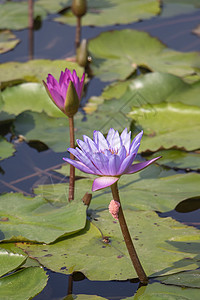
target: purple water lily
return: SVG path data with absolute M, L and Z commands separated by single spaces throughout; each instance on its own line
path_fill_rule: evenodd
M 76 157 L 77 161 L 67 158 L 62 158 L 66 161 L 78 169 L 86 173 L 97 175 L 100 176 L 94 180 L 92 188 L 92 192 L 112 185 L 119 180 L 120 176 L 124 174 L 130 174 L 135 173 L 143 169 L 161 157 L 157 157 L 151 160 L 135 164 L 133 162 L 137 154 L 140 144 L 141 139 L 143 134 L 143 130 L 138 134 L 131 143 L 131 132 L 127 132 L 127 128 L 119 135 L 118 131 L 115 131 L 112 127 L 108 133 L 106 139 L 100 131 L 94 131 L 93 136 L 93 141 L 88 137 L 84 135 L 83 137 L 84 141 L 80 140 L 77 140 L 77 143 L 80 148 L 72 149 L 74 148 L 68 148 L 68 151 Z
M 64 112 L 65 114 L 65 104 L 67 93 L 68 88 L 70 81 L 72 82 L 75 88 L 75 89 L 80 102 L 82 94 L 84 83 L 85 75 L 84 73 L 80 81 L 77 75 L 75 70 L 74 69 L 72 74 L 69 69 L 66 69 L 64 73 L 62 70 L 59 80 L 59 82 L 50 74 L 48 74 L 47 81 L 47 83 L 43 81 L 43 82 L 50 97 L 60 110 Z

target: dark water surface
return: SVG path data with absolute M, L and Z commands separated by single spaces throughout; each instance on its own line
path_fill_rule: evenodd
M 24 142 L 20 143 L 16 142 L 16 153 L 11 157 L 1 162 L 0 175 L 0 191 L 3 193 L 12 191 L 17 192 L 22 192 L 28 195 L 32 194 L 32 189 L 40 184 L 63 182 L 67 180 L 65 177 L 54 172 L 52 170 L 63 163 L 62 158 L 64 153 L 56 153 L 49 149 L 45 150 L 40 144 L 40 152 L 36 149 L 39 145 L 29 145 Z M 110 26 L 105 28 L 85 27 L 82 30 L 82 38 L 92 39 L 102 32 L 110 30 L 117 30 L 129 28 L 145 31 L 158 38 L 170 48 L 181 51 L 200 51 L 200 38 L 190 32 L 200 23 L 200 10 L 194 10 L 192 13 L 181 15 L 171 18 L 162 18 L 162 15 L 146 21 L 138 22 L 127 25 Z M 50 15 L 42 24 L 41 29 L 34 32 L 34 58 L 57 59 L 62 59 L 74 55 L 74 46 L 75 28 L 70 26 L 57 23 L 52 21 L 54 16 Z M 99 282 L 86 279 L 74 278 L 73 285 L 73 294 L 88 294 L 98 295 L 110 299 L 120 299 L 133 296 L 138 287 L 139 283 L 135 283 L 128 280 L 119 282 L 117 281 Z M 63 299 L 67 294 L 69 276 L 48 271 L 50 277 L 47 286 L 34 300 L 44 300 Z M 21 41 L 19 45 L 12 51 L 1 55 L 1 62 L 15 61 L 19 61 L 23 62 L 28 60 L 28 30 L 23 30 L 14 32 Z M 160 218 L 170 216 L 183 223 L 200 228 L 200 200 L 197 205 L 188 212 L 177 211 L 175 210 L 160 214 Z M 106 83 L 102 83 L 99 79 L 94 78 L 90 81 L 84 101 L 85 103 L 92 95 L 99 96 Z M 10 138 L 9 132 L 6 138 Z

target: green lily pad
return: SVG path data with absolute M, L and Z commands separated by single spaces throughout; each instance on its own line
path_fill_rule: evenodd
M 47 283 L 48 277 L 43 269 L 44 268 L 36 267 L 29 267 L 31 268 L 26 268 L 14 273 L 14 274 L 4 277 L 0 279 L 0 290 L 1 298 L 4 300 L 26 300 L 31 299 L 35 296 L 41 292 L 46 285 Z
M 170 284 L 174 285 L 196 288 L 200 288 L 200 270 L 198 269 L 196 270 L 184 272 L 179 273 L 168 276 L 164 276 L 158 279 L 159 280 L 164 283 L 166 284 Z
M 60 273 L 69 274 L 75 271 L 82 271 L 90 280 L 122 280 L 137 277 L 134 269 L 132 265 L 121 233 L 119 225 L 112 217 L 108 211 L 96 212 L 92 223 L 87 222 L 85 229 L 75 235 L 58 242 L 51 245 L 16 244 L 21 248 L 27 252 L 31 257 L 35 257 L 41 264 L 49 269 Z M 181 224 L 170 218 L 159 218 L 156 213 L 151 212 L 124 210 L 125 215 L 129 229 L 142 264 L 148 276 L 158 276 L 177 273 L 184 270 L 189 270 L 196 269 L 199 265 L 197 253 L 199 253 L 199 230 Z M 175 246 L 171 246 L 170 250 L 167 249 L 169 241 L 181 240 L 183 251 Z M 188 241 L 192 240 L 191 247 L 185 249 L 184 247 Z M 110 243 L 104 243 L 103 238 L 105 236 L 109 238 Z M 44 252 L 50 255 L 44 255 Z
M 200 108 L 196 106 L 190 106 L 179 103 L 160 103 L 162 104 L 148 105 L 144 105 L 138 108 L 134 108 L 134 110 L 130 114 L 134 121 L 134 126 L 140 130 L 142 129 L 144 130 L 144 134 L 140 148 L 140 151 L 147 151 L 145 150 L 155 151 L 161 149 L 177 148 L 189 151 L 195 150 L 200 148 L 200 142 L 198 137 L 198 133 L 200 129 Z M 184 126 L 185 123 L 188 126 Z
M 164 170 L 155 164 L 138 173 L 130 175 L 123 175 L 118 182 L 120 197 L 124 208 L 134 210 L 152 210 L 164 212 L 174 209 L 180 201 L 199 196 L 199 186 L 200 174 L 193 173 L 183 174 L 178 174 L 172 170 Z M 65 184 L 55 184 L 53 190 L 50 185 L 43 185 L 34 190 L 35 194 L 40 194 L 44 193 L 45 197 L 51 201 L 54 201 L 54 198 L 64 203 L 64 194 Z M 92 193 L 93 197 L 90 206 L 91 209 L 107 209 L 109 204 L 112 199 L 110 188 L 106 188 Z M 83 194 L 87 192 L 91 193 L 93 180 L 96 176 L 84 173 L 76 169 L 76 176 L 88 177 L 87 179 L 83 179 L 76 181 L 76 191 Z M 64 175 L 69 176 L 69 164 L 56 171 Z M 78 193 L 76 197 L 80 197 Z
M 187 288 L 181 288 L 179 287 L 162 284 L 155 282 L 157 283 L 149 284 L 150 285 L 140 287 L 136 294 L 133 298 L 125 298 L 125 300 L 132 300 L 130 299 L 137 300 L 147 300 L 145 299 L 152 300 L 158 300 L 162 299 L 171 300 L 198 300 L 199 298 L 199 289 Z
M 22 2 L 7 2 L 1 5 L 0 15 L 1 23 L 0 28 L 3 29 L 8 29 L 19 30 L 21 29 L 28 28 L 28 3 L 29 2 L 26 1 Z M 36 4 L 34 6 L 34 17 L 41 16 L 39 17 L 43 18 L 46 16 L 46 11 L 40 6 Z
M 34 198 L 26 197 L 21 194 L 13 193 L 5 194 L 0 197 L 0 213 L 3 219 L 0 219 L 2 236 L 1 235 L 1 240 L 28 240 L 40 242 L 51 243 L 59 237 L 65 234 L 72 234 L 84 228 L 86 219 L 86 208 L 81 201 L 74 201 L 70 203 L 66 202 L 67 204 L 61 207 L 52 206 L 52 205 L 40 197 Z
M 56 13 L 65 8 L 68 6 L 69 8 L 71 5 L 71 1 L 69 0 L 56 1 L 54 0 L 38 0 L 37 3 L 39 5 L 45 9 L 48 13 Z
M 150 156 L 149 155 L 149 159 L 154 158 L 152 157 L 162 156 L 162 157 L 157 163 L 161 165 L 167 166 L 171 168 L 183 169 L 192 170 L 200 170 L 200 153 L 190 152 L 186 152 L 178 150 L 163 150 L 159 151 Z
M 15 151 L 15 149 L 13 145 L 5 140 L 5 139 L 0 136 L 0 161 L 11 156 L 12 156 Z
M 142 2 L 137 0 L 126 0 L 122 1 L 118 0 L 108 0 L 100 1 L 87 0 L 87 13 L 82 19 L 83 26 L 93 25 L 98 26 L 106 26 L 116 24 L 126 24 L 143 19 L 147 19 L 160 13 L 160 7 L 158 2 L 154 0 L 143 0 Z M 76 19 L 70 10 L 60 16 L 54 19 L 56 21 L 67 24 L 74 25 L 76 24 Z
M 80 294 L 77 295 L 74 294 L 66 296 L 63 300 L 76 300 L 74 299 L 79 300 L 100 300 L 104 299 L 106 300 L 107 298 L 102 297 L 94 295 L 90 295 Z
M 62 70 L 64 71 L 66 67 L 71 70 L 75 69 L 78 76 L 82 76 L 83 72 L 83 68 L 79 67 L 75 62 L 69 62 L 65 60 L 50 60 L 43 59 L 39 60 L 32 60 L 24 63 L 16 62 L 8 62 L 0 65 L 0 78 L 2 89 L 11 84 L 13 85 L 22 81 L 29 82 L 37 82 L 42 83 L 42 80 L 46 80 L 49 73 L 53 75 L 54 77 L 58 79 Z
M 45 111 L 49 116 L 60 117 L 64 117 L 64 114 L 57 107 L 48 96 L 46 91 L 42 84 L 36 83 L 25 83 L 23 84 L 6 88 L 2 93 L 2 97 L 4 105 L 3 107 L 3 111 L 9 113 L 11 110 L 13 114 L 17 115 L 24 111 L 29 110 L 39 112 Z
M 125 30 L 105 32 L 101 34 L 96 38 L 90 41 L 89 46 L 89 50 L 93 59 L 91 66 L 93 73 L 103 81 L 121 80 L 127 78 L 136 70 L 137 66 L 141 66 L 153 71 L 165 72 L 168 73 L 183 77 L 190 74 L 194 73 L 196 69 L 200 67 L 199 58 L 199 54 L 194 52 L 186 53 L 179 52 L 168 48 L 157 39 L 144 32 L 140 32 L 135 30 L 125 29 Z
M 8 30 L 4 30 L 2 31 L 1 29 L 0 34 L 0 54 L 4 53 L 13 49 L 20 41 L 20 40 L 16 38 L 16 37 L 13 33 Z
M 161 16 L 163 18 L 167 17 L 165 18 L 173 17 L 177 15 L 193 13 L 197 11 L 197 9 L 199 6 L 199 1 L 197 0 L 191 0 L 193 1 L 185 0 L 174 0 L 176 1 L 170 0 L 163 0 L 163 8 Z
M 99 97 L 95 97 L 90 98 L 84 109 L 87 113 L 93 112 L 97 110 L 99 106 L 104 105 L 104 100 L 112 100 L 114 105 L 118 107 L 118 116 L 122 113 L 126 114 L 130 111 L 132 107 L 139 107 L 145 104 L 157 104 L 163 102 L 180 102 L 185 104 L 190 105 L 200 106 L 199 96 L 200 90 L 200 82 L 199 80 L 194 83 L 190 84 L 182 80 L 181 78 L 171 74 L 157 72 L 153 72 L 138 77 L 133 79 L 122 82 L 113 83 L 107 86 Z
M 4 249 L 0 248 L 0 277 L 14 270 L 20 266 L 26 261 L 27 257 L 25 254 L 20 254 L 11 252 Z

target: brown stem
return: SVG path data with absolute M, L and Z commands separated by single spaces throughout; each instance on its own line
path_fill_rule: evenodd
M 74 200 L 74 195 L 75 177 L 75 168 L 70 163 L 70 170 L 69 187 L 69 192 L 68 201 Z M 71 148 L 75 148 L 74 128 L 74 121 L 73 117 L 69 117 L 69 121 L 70 139 L 70 146 Z M 70 152 L 70 159 L 74 160 L 74 154 L 73 156 Z
M 71 295 L 73 290 L 73 276 L 74 275 L 70 274 L 68 280 L 68 290 L 67 295 Z
M 81 28 L 81 17 L 77 17 L 77 21 L 76 32 L 76 36 L 75 41 L 76 49 L 80 46 L 80 42 Z
M 146 284 L 148 283 L 148 279 L 142 266 L 140 262 L 133 244 L 125 219 L 120 201 L 119 194 L 118 190 L 117 183 L 113 183 L 115 184 L 111 185 L 111 189 L 113 197 L 114 200 L 120 203 L 119 213 L 118 216 L 121 229 L 130 257 L 137 274 L 139 278 L 142 283 Z
M 33 0 L 28 0 L 28 31 L 29 39 L 28 37 L 29 43 L 29 58 L 30 60 L 33 59 L 33 55 L 34 41 L 33 31 L 34 27 L 34 5 Z

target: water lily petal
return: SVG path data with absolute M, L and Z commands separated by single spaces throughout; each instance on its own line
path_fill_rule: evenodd
M 63 110 L 64 108 L 64 99 L 60 93 L 55 89 L 50 88 L 49 91 L 55 104 L 56 104 L 59 109 Z
M 119 137 L 119 133 L 120 132 L 116 131 L 112 138 L 110 146 L 112 149 L 113 150 L 117 153 L 119 149 L 120 149 L 122 145 L 122 141 L 120 135 Z
M 77 143 L 78 145 L 84 153 L 88 156 L 89 155 L 90 157 L 90 152 L 91 152 L 89 147 L 87 146 L 89 145 L 81 140 L 77 139 Z
M 109 175 L 113 176 L 118 175 L 118 172 L 120 168 L 120 163 L 121 163 L 120 159 L 118 155 L 112 155 L 112 156 L 109 160 Z
M 115 133 L 115 130 L 112 128 L 110 128 L 108 132 L 106 140 L 107 140 L 109 147 L 110 147 L 112 139 Z
M 89 147 L 91 152 L 97 152 L 98 150 L 96 145 L 90 138 L 85 135 L 83 135 L 83 140 L 84 138 L 85 143 L 87 143 Z
M 137 147 L 138 143 L 140 143 L 143 133 L 143 131 L 141 131 L 134 139 L 131 144 L 130 147 L 130 153 L 135 152 L 135 147 Z
M 131 141 L 131 131 L 129 132 L 127 132 L 127 128 L 125 128 L 121 134 L 122 145 L 123 144 L 125 146 L 127 154 L 129 154 L 130 145 Z
M 125 173 L 128 174 L 136 173 L 137 172 L 145 168 L 160 158 L 162 157 L 160 156 L 158 157 L 148 161 L 143 162 L 129 166 L 129 167 Z
M 64 160 L 75 167 L 76 168 L 85 173 L 91 174 L 95 174 L 94 172 L 81 162 L 73 160 L 72 160 L 69 158 L 63 158 L 63 160 Z
M 75 149 L 71 148 L 66 149 L 71 153 L 86 166 L 92 171 L 94 172 L 92 173 L 99 175 L 99 171 L 98 170 L 95 166 L 87 156 L 87 155 L 78 148 Z
M 117 177 L 113 177 L 101 176 L 103 177 L 99 177 L 95 179 L 93 183 L 92 190 L 93 191 L 99 190 L 104 188 L 110 186 L 119 180 L 119 178 Z
M 126 157 L 127 156 L 127 152 L 125 146 L 124 145 L 119 149 L 118 153 L 119 159 L 120 157 L 120 162 L 122 163 Z
M 93 135 L 95 144 L 96 144 L 99 151 L 105 151 L 103 150 L 108 149 L 108 145 L 107 141 L 103 135 L 100 131 L 94 131 Z
M 91 153 L 91 157 L 93 162 L 98 169 L 99 171 L 99 175 L 109 175 L 109 168 L 108 163 L 109 161 L 107 157 L 102 153 L 98 152 L 99 153 Z
M 126 173 L 126 169 L 127 170 L 129 166 L 131 166 L 137 154 L 137 152 L 139 148 L 140 144 L 138 144 L 136 150 L 135 148 L 135 152 L 131 153 L 129 153 L 131 154 L 127 156 L 122 163 L 120 168 L 118 174 L 119 175 Z

